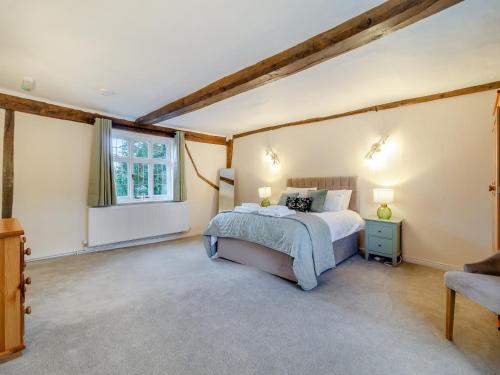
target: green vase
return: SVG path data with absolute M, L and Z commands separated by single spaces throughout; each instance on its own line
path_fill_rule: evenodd
M 382 205 L 378 208 L 377 213 L 378 218 L 384 220 L 388 220 L 390 219 L 392 215 L 392 211 L 391 210 L 387 205 L 388 204 L 380 204 Z
M 267 207 L 271 205 L 269 204 L 271 204 L 269 199 L 268 198 L 264 198 L 261 203 L 262 208 L 263 207 Z

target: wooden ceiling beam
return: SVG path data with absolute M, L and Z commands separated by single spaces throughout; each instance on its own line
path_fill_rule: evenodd
M 233 135 L 233 139 L 236 139 L 256 134 L 290 127 L 310 124 L 361 114 L 397 108 L 409 105 L 419 104 L 437 100 L 472 94 L 500 88 L 500 81 L 496 81 L 488 83 L 440 93 L 417 97 L 391 102 L 362 108 L 350 111 L 319 117 L 310 118 L 261 128 Z
M 297 45 L 246 68 L 218 80 L 186 96 L 168 104 L 136 120 L 137 124 L 153 124 L 197 110 L 222 100 L 255 88 L 301 71 L 322 62 L 369 43 L 397 30 L 430 16 L 464 0 L 389 0 L 327 31 L 317 35 Z
M 110 119 L 113 123 L 113 127 L 126 130 L 163 136 L 174 137 L 176 129 L 152 125 L 141 125 L 129 120 L 107 116 L 97 113 L 93 113 L 44 102 L 0 93 L 0 108 L 7 110 L 20 112 L 63 120 L 89 124 L 93 125 L 96 117 Z M 225 137 L 210 135 L 189 131 L 185 131 L 185 139 L 189 141 L 223 145 L 227 145 Z

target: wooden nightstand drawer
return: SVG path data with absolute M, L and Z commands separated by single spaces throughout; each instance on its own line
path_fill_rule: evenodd
M 368 235 L 376 236 L 381 237 L 388 239 L 392 239 L 393 237 L 393 226 L 389 224 L 389 225 L 382 223 L 372 223 L 367 227 Z
M 368 236 L 367 245 L 367 249 L 374 252 L 386 254 L 391 257 L 392 257 L 393 251 L 393 241 L 390 239 L 369 235 Z
M 401 245 L 401 235 L 402 219 L 394 218 L 388 220 L 384 220 L 373 217 L 365 218 L 366 224 L 365 259 L 369 259 L 370 254 L 391 258 L 394 266 L 398 263 L 398 257 L 402 254 Z

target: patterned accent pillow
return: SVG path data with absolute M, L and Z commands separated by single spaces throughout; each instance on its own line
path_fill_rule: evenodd
M 289 197 L 287 199 L 286 205 L 289 209 L 298 211 L 303 212 L 308 212 L 312 203 L 312 199 L 308 197 L 304 198 L 299 197 L 295 198 Z
M 294 193 L 291 193 L 283 192 L 281 195 L 279 200 L 277 204 L 278 205 L 286 206 L 288 197 L 289 198 L 296 198 L 300 195 L 299 194 L 298 192 Z

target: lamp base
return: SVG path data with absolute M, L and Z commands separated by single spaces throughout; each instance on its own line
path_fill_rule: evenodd
M 384 220 L 388 220 L 392 217 L 392 213 L 391 209 L 386 205 L 388 204 L 380 204 L 382 205 L 378 208 L 377 213 L 378 218 Z
M 271 204 L 269 198 L 264 198 L 261 203 L 261 206 L 264 207 L 269 207 Z

